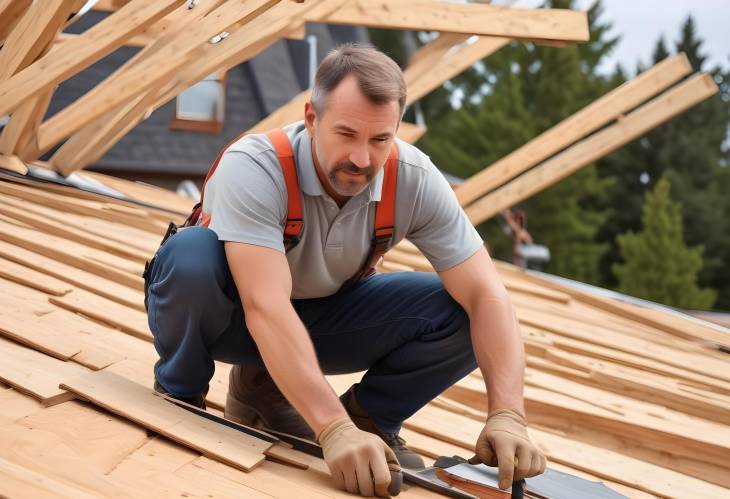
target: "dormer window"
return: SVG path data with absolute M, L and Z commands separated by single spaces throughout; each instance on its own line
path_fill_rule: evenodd
M 176 114 L 170 125 L 170 129 L 213 133 L 219 133 L 223 130 L 225 107 L 225 97 L 226 73 L 213 73 L 179 94 L 176 100 Z

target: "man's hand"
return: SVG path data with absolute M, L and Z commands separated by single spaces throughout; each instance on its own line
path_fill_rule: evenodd
M 468 461 L 472 464 L 483 463 L 490 466 L 499 466 L 499 487 L 503 489 L 509 488 L 513 482 L 542 473 L 546 466 L 546 458 L 542 453 L 531 441 L 527 432 L 527 424 L 524 418 L 514 411 L 506 409 L 500 409 L 489 414 L 486 424 L 479 437 L 475 447 L 476 455 Z
M 391 470 L 396 471 L 400 470 L 396 456 L 383 440 L 375 435 L 358 429 L 349 418 L 341 418 L 330 423 L 320 434 L 318 439 L 323 450 L 324 458 L 337 487 L 348 492 L 370 497 L 375 493 L 378 497 L 391 497 L 388 491 L 391 480 Z

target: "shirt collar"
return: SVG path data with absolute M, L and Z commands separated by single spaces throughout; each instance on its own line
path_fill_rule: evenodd
M 312 140 L 302 122 L 302 128 L 297 138 L 299 143 L 297 149 L 297 168 L 299 176 L 299 184 L 302 191 L 306 194 L 312 196 L 324 195 L 326 193 L 316 172 L 312 152 Z M 376 201 L 380 201 L 384 174 L 382 169 L 378 174 L 356 198 L 364 198 L 367 202 Z

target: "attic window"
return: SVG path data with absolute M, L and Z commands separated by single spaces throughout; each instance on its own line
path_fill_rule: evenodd
M 176 100 L 176 114 L 170 125 L 170 129 L 213 133 L 218 133 L 222 131 L 224 122 L 225 100 L 226 72 L 212 74 L 179 94 Z

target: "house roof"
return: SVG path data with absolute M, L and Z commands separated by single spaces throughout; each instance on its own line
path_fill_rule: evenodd
M 154 253 L 169 220 L 182 221 L 192 202 L 160 189 L 85 171 L 81 176 L 101 182 L 127 197 L 117 199 L 7 173 L 0 180 L 0 401 L 0 495 L 16 497 L 353 497 L 333 489 L 323 462 L 278 446 L 271 447 L 213 425 L 150 394 L 156 357 L 144 310 L 141 273 L 145 260 Z M 721 497 L 730 493 L 730 364 L 717 345 L 730 346 L 728 330 L 679 315 L 624 302 L 527 273 L 503 262 L 497 265 L 516 308 L 527 351 L 525 399 L 533 437 L 548 456 L 551 468 L 598 480 L 629 497 Z M 443 454 L 468 456 L 485 419 L 485 388 L 479 372 L 472 373 L 405 422 L 404 438 L 429 460 Z M 429 269 L 424 258 L 407 245 L 388 255 L 382 271 Z M 220 414 L 225 400 L 228 366 L 219 363 L 207 398 L 212 413 Z M 360 376 L 355 374 L 327 378 L 339 394 Z M 437 497 L 434 493 L 412 485 L 405 488 L 403 497 Z
M 94 169 L 109 172 L 121 172 L 169 173 L 204 177 L 218 153 L 226 144 L 283 105 L 309 86 L 309 45 L 307 40 L 285 39 L 277 42 L 249 61 L 231 68 L 227 73 L 225 103 L 225 116 L 223 130 L 216 134 L 170 129 L 170 122 L 175 116 L 176 99 L 171 100 L 156 110 L 146 119 L 128 133 L 94 164 Z M 113 52 L 93 65 L 62 82 L 54 94 L 46 114 L 46 119 L 70 105 L 102 81 L 138 52 L 138 48 L 126 46 Z M 306 36 L 316 37 L 317 61 L 321 60 L 338 42 L 368 42 L 367 30 L 363 27 L 343 26 L 307 23 Z M 89 11 L 67 28 L 66 33 L 80 34 L 109 15 L 105 12 Z M 43 157 L 50 157 L 53 151 Z

